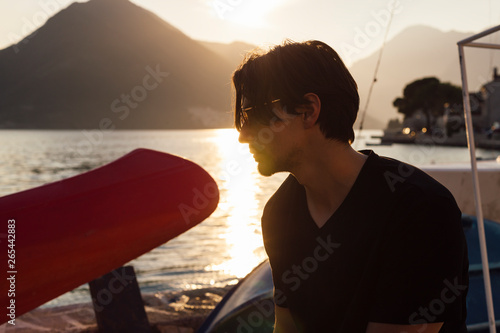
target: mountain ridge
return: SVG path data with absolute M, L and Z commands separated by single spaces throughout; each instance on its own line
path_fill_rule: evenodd
M 155 14 L 126 0 L 92 0 L 83 3 L 73 3 L 47 20 L 46 24 L 20 42 L 0 51 L 0 128 L 100 128 L 101 119 L 109 120 L 114 128 L 133 129 L 206 128 L 231 127 L 231 74 L 243 59 L 246 52 L 256 47 L 243 41 L 227 44 L 194 40 Z M 412 81 L 428 76 L 436 76 L 442 81 L 461 85 L 456 42 L 472 34 L 453 31 L 444 32 L 428 26 L 411 26 L 394 36 L 385 46 L 380 68 L 362 128 L 383 128 L 389 119 L 400 117 L 391 102 L 401 95 L 405 86 Z M 358 84 L 361 99 L 359 116 L 355 128 L 359 126 L 379 52 L 378 50 L 370 55 L 353 63 L 350 70 Z M 468 72 L 472 73 L 470 86 L 474 91 L 483 83 L 489 81 L 492 61 L 488 60 L 476 50 L 467 52 Z
M 230 108 L 229 85 L 232 68 L 228 61 L 189 37 L 154 14 L 126 0 L 92 0 L 85 3 L 74 3 L 53 16 L 16 52 L 13 46 L 0 51 L 0 71 L 5 74 L 0 79 L 0 126 L 16 128 L 95 128 L 103 117 L 113 119 L 117 128 L 206 128 L 230 126 L 231 122 L 227 112 Z M 141 87 L 147 75 L 152 75 L 148 69 L 162 73 L 168 73 L 168 77 L 151 90 Z M 118 118 L 112 104 L 117 98 L 123 101 L 121 107 L 128 107 L 130 116 Z M 201 107 L 220 115 L 220 119 L 204 119 L 203 114 L 196 113 Z M 134 103 L 126 103 L 132 97 Z

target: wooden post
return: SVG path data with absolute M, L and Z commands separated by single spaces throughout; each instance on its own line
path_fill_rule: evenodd
M 125 332 L 150 333 L 151 329 L 145 312 L 144 305 L 136 278 L 134 270 L 132 266 L 124 266 L 90 282 L 89 285 L 95 313 L 99 331 L 103 333 Z

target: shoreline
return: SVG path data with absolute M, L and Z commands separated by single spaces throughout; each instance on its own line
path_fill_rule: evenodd
M 229 284 L 225 287 L 217 288 L 207 288 L 178 291 L 159 292 L 152 294 L 143 294 L 142 296 L 146 312 L 151 328 L 151 332 L 158 333 L 194 333 L 201 325 L 205 319 L 233 286 Z M 66 333 L 97 333 L 98 331 L 93 307 L 91 302 L 47 308 L 37 308 L 16 318 L 15 326 L 6 323 L 0 326 L 0 332 L 13 332 L 20 333 L 37 332 Z
M 425 133 L 407 134 L 403 134 L 400 130 L 396 131 L 386 129 L 380 139 L 380 144 L 388 145 L 396 143 L 398 144 L 435 145 L 455 147 L 466 147 L 468 146 L 466 134 L 465 132 L 459 134 L 455 134 L 450 137 L 438 135 L 433 135 Z M 483 134 L 479 134 L 475 133 L 475 144 L 476 148 L 496 150 L 500 150 L 500 137 L 496 135 L 490 139 Z

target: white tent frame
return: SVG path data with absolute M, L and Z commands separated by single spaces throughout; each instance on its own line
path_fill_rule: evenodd
M 458 43 L 459 58 L 461 70 L 462 88 L 463 101 L 468 143 L 472 173 L 474 190 L 475 205 L 476 211 L 482 263 L 483 274 L 485 290 L 488 315 L 488 324 L 490 333 L 496 333 L 496 324 L 495 320 L 491 286 L 489 266 L 485 236 L 484 223 L 479 184 L 478 172 L 477 168 L 473 127 L 468 86 L 464 48 L 471 47 L 493 49 L 500 49 L 500 45 L 496 44 L 474 42 L 476 40 L 496 32 L 500 30 L 500 25 L 499 25 L 460 41 Z

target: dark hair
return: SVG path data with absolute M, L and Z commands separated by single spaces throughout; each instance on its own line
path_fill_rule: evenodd
M 287 112 L 294 114 L 297 106 L 309 104 L 304 95 L 308 93 L 315 93 L 321 99 L 321 110 L 318 121 L 321 130 L 326 137 L 348 143 L 354 140 L 353 125 L 355 121 L 359 107 L 359 97 L 356 83 L 337 53 L 328 45 L 319 41 L 312 40 L 301 43 L 287 41 L 282 45 L 274 46 L 268 53 L 251 52 L 232 76 L 236 95 L 235 106 L 235 126 L 240 131 L 241 106 L 243 96 L 251 102 L 253 106 L 260 107 L 256 110 L 262 119 L 266 119 L 273 115 L 270 101 L 280 99 L 282 105 L 286 106 Z

